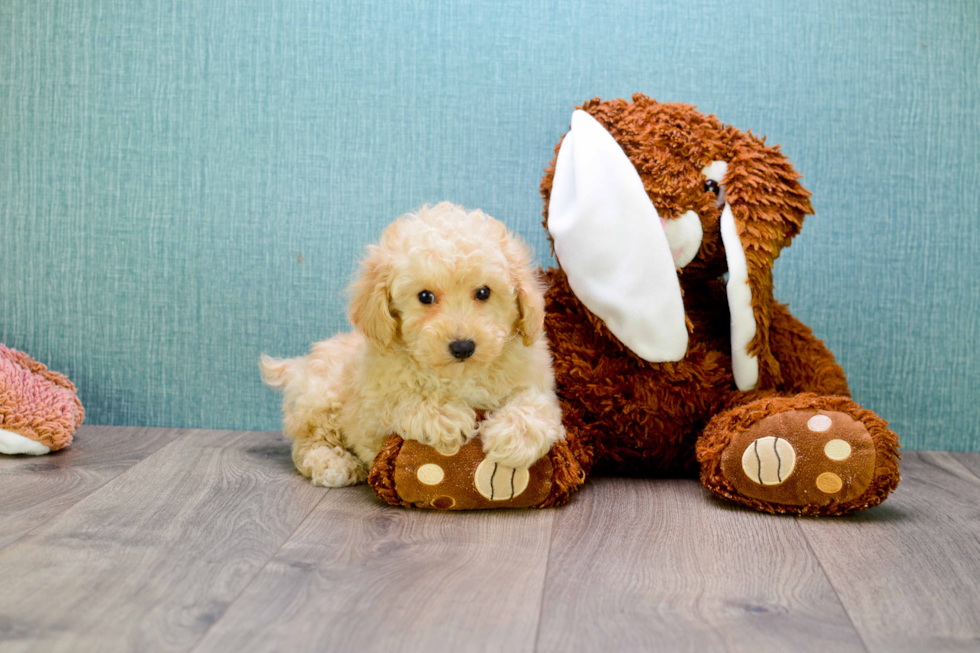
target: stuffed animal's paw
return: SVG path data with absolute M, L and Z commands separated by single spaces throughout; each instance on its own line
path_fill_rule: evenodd
M 517 469 L 489 461 L 484 457 L 482 443 L 477 439 L 465 444 L 452 456 L 443 456 L 433 448 L 392 435 L 387 438 L 372 467 L 369 481 L 381 498 L 391 504 L 445 510 L 545 507 L 559 505 L 567 501 L 571 492 L 583 482 L 584 474 L 564 442 L 558 442 L 549 454 L 540 459 L 528 468 Z
M 73 434 L 84 419 L 84 410 L 78 398 L 74 385 L 64 376 L 51 370 L 22 352 L 8 348 L 0 343 L 0 397 L 3 405 L 0 411 L 0 454 L 17 454 L 40 455 L 63 448 L 71 443 Z
M 698 444 L 698 456 L 702 466 L 702 480 L 708 488 L 722 496 L 765 511 L 802 514 L 842 514 L 878 505 L 898 483 L 897 437 L 887 427 L 886 423 L 870 411 L 861 409 L 848 398 L 802 395 L 798 397 L 759 400 L 712 420 Z

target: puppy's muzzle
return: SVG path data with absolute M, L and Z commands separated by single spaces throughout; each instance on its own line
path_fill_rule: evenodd
M 476 346 L 473 340 L 454 340 L 448 346 L 453 357 L 461 361 L 471 357 L 475 351 Z

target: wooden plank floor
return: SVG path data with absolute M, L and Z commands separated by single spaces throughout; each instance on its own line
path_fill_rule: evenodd
M 711 497 L 693 480 L 592 479 L 568 507 L 556 510 L 444 514 L 388 508 L 364 486 L 334 490 L 314 488 L 291 468 L 288 446 L 277 433 L 83 427 L 73 448 L 42 458 L 0 457 L 0 652 L 41 651 L 471 651 L 788 651 L 980 651 L 980 454 L 904 452 L 902 486 L 884 506 L 840 520 L 775 517 L 735 508 Z

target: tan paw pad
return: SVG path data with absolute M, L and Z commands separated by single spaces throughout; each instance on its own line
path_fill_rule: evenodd
M 755 483 L 768 486 L 782 484 L 792 473 L 796 463 L 796 452 L 786 439 L 771 436 L 767 436 L 756 440 L 745 449 L 742 458 L 742 468 L 747 477 Z
M 816 414 L 807 421 L 807 426 L 810 431 L 817 432 L 824 432 L 831 428 L 832 424 L 832 421 L 830 417 L 824 414 Z
M 815 483 L 817 489 L 826 494 L 834 494 L 840 491 L 843 486 L 843 482 L 839 475 L 832 472 L 824 472 L 817 477 Z
M 432 500 L 431 505 L 435 508 L 441 510 L 449 510 L 456 506 L 456 500 L 452 497 L 443 495 Z
M 477 468 L 474 479 L 475 485 L 482 496 L 493 501 L 503 501 L 512 499 L 520 495 L 527 488 L 529 480 L 529 469 L 517 469 L 509 467 L 484 459 Z
M 832 439 L 824 447 L 824 453 L 827 458 L 834 461 L 842 461 L 850 457 L 852 451 L 851 446 L 846 440 L 838 439 Z
M 442 482 L 445 476 L 445 472 L 439 465 L 432 463 L 428 463 L 420 466 L 417 472 L 417 477 L 420 482 L 426 485 L 437 485 Z

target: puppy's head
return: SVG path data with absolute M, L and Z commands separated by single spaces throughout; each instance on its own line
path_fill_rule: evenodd
M 352 284 L 351 323 L 385 353 L 400 349 L 441 376 L 458 377 L 472 373 L 500 358 L 509 346 L 531 346 L 542 334 L 544 311 L 543 293 L 529 248 L 500 223 L 478 210 L 470 211 L 446 202 L 401 217 L 385 230 L 378 245 L 370 246 L 358 279 Z

